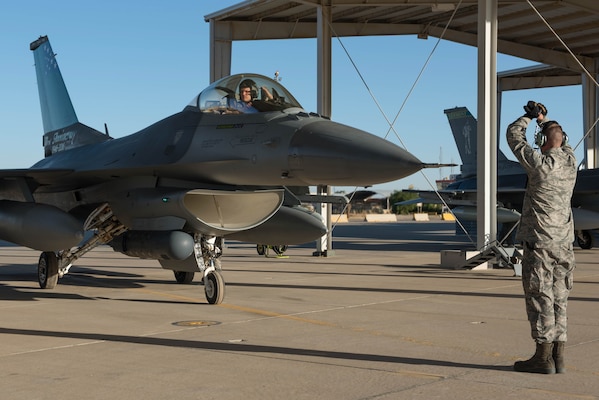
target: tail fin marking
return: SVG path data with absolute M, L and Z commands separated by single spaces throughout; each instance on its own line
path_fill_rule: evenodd
M 31 43 L 30 48 L 33 52 L 38 85 L 38 89 L 43 123 L 44 133 L 46 133 L 63 128 L 78 122 L 78 120 L 59 68 L 54 54 L 49 42 L 47 36 L 43 36 Z
M 77 117 L 53 51 L 47 36 L 42 36 L 30 44 L 30 50 L 33 51 L 44 132 L 43 143 L 46 157 L 56 153 L 89 144 L 104 142 L 110 139 L 108 135 L 80 123 Z

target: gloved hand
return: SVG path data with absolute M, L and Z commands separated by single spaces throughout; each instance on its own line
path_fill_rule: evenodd
M 541 113 L 544 117 L 547 113 L 547 109 L 542 103 L 538 103 L 531 100 L 523 107 L 525 111 L 525 115 L 530 118 L 532 119 L 537 118 Z

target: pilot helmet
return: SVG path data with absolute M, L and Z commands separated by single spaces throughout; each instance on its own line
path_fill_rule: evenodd
M 241 90 L 245 88 L 250 88 L 251 90 L 251 95 L 252 99 L 258 98 L 257 97 L 257 86 L 255 82 L 251 79 L 244 79 L 239 85 L 239 91 L 241 94 Z

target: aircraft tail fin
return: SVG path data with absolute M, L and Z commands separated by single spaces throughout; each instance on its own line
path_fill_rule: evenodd
M 477 121 L 466 107 L 458 107 L 444 110 L 449 122 L 462 162 L 461 171 L 462 177 L 476 176 L 477 167 Z M 519 163 L 508 159 L 499 148 L 497 152 L 498 172 L 499 175 L 508 175 L 525 172 Z
M 471 176 L 476 174 L 477 146 L 477 121 L 468 110 L 466 107 L 458 107 L 444 110 L 449 122 L 454 138 L 457 147 L 462 160 L 461 173 L 463 177 Z
M 44 133 L 44 147 L 46 156 L 62 151 L 88 144 L 98 143 L 111 139 L 108 135 L 82 124 L 78 120 L 55 57 L 47 36 L 42 36 L 30 44 L 30 50 L 33 50 Z

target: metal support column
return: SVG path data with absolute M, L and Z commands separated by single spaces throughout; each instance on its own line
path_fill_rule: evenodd
M 330 117 L 332 112 L 331 101 L 332 86 L 331 82 L 332 70 L 331 62 L 332 58 L 331 31 L 332 18 L 331 7 L 331 0 L 323 0 L 321 5 L 318 7 L 317 28 L 317 112 L 323 115 Z M 332 242 L 331 203 L 321 204 L 320 211 L 326 223 L 328 234 L 320 239 L 317 243 L 317 251 L 314 253 L 321 256 L 331 256 L 335 253 L 332 250 Z M 329 186 L 319 187 L 319 194 L 331 194 L 331 190 Z
M 232 50 L 232 43 L 230 29 L 230 24 L 221 22 L 217 24 L 214 20 L 210 20 L 210 36 L 209 40 L 210 46 L 210 83 L 214 82 L 222 77 L 229 76 L 231 72 Z
M 584 73 L 582 75 L 583 129 L 584 135 L 591 129 L 591 133 L 586 138 L 584 142 L 584 160 L 584 164 L 587 169 L 598 168 L 599 166 L 598 154 L 599 148 L 599 126 L 595 125 L 592 129 L 592 127 L 599 114 L 599 90 L 591 79 Z M 598 80 L 597 65 L 592 72 L 594 79 Z M 598 64 L 596 59 L 595 64 Z
M 478 138 L 477 155 L 477 247 L 481 249 L 496 240 L 497 230 L 497 214 L 496 210 L 497 196 L 497 106 L 496 102 L 497 86 L 496 58 L 497 48 L 497 0 L 479 0 L 478 5 L 478 105 L 477 132 Z

